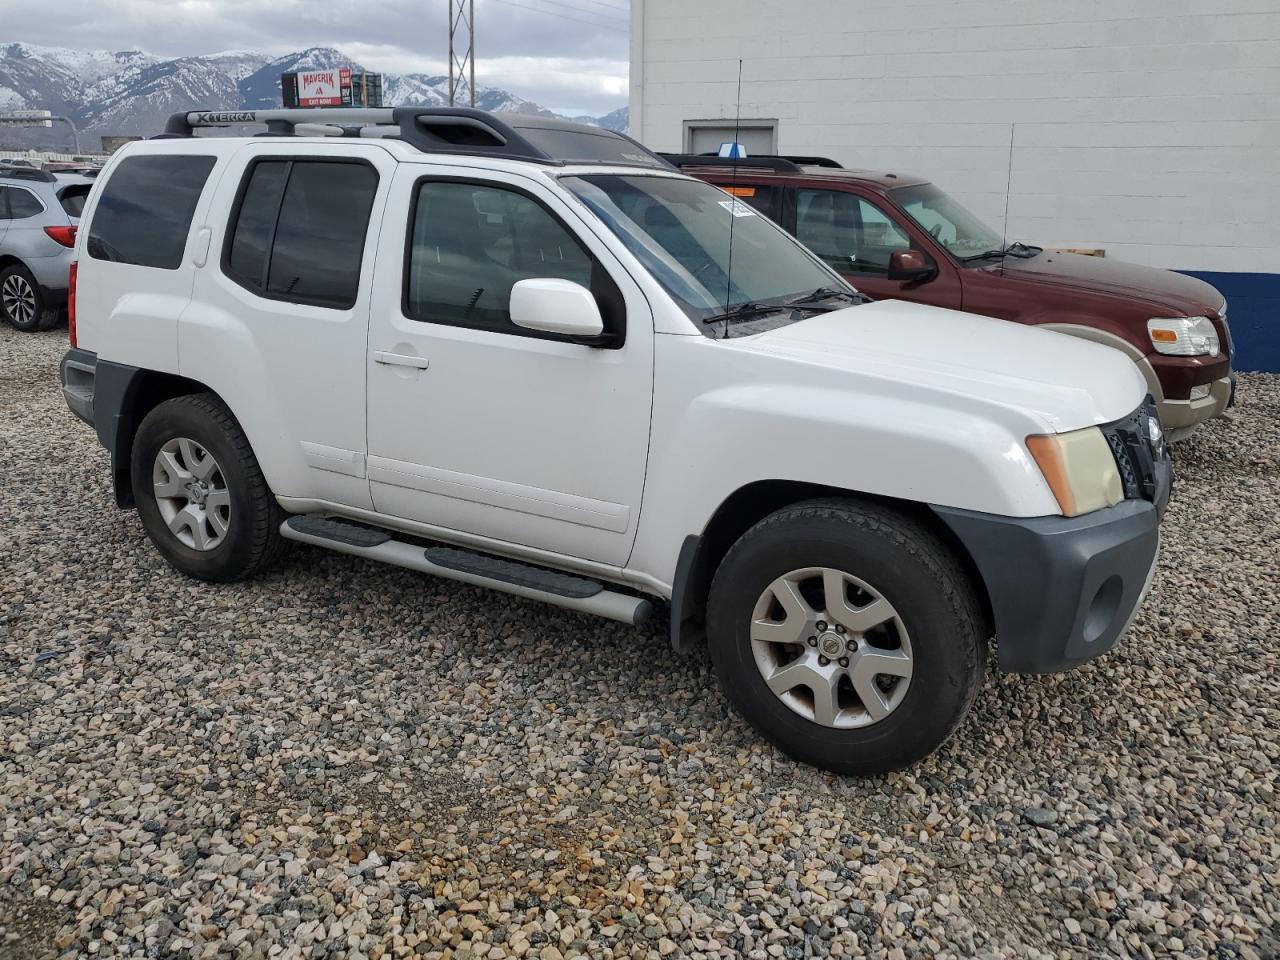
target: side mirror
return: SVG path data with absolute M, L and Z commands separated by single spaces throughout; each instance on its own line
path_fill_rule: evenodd
M 905 282 L 921 282 L 931 279 L 936 273 L 936 268 L 924 252 L 909 249 L 891 252 L 887 274 L 889 280 Z
M 568 336 L 589 338 L 601 336 L 604 329 L 603 320 L 594 296 L 581 284 L 558 278 L 532 278 L 519 281 L 512 287 L 509 308 L 512 323 L 523 328 Z

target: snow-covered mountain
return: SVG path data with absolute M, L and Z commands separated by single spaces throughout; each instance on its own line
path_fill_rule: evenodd
M 208 55 L 166 59 L 135 51 L 80 51 L 14 42 L 0 44 L 0 113 L 15 109 L 45 109 L 70 117 L 85 134 L 85 147 L 93 143 L 92 135 L 150 134 L 160 130 L 168 114 L 185 108 L 248 109 L 280 106 L 280 73 L 350 66 L 359 72 L 364 67 L 335 48 L 315 47 L 278 57 L 254 51 L 227 51 Z M 446 104 L 449 83 L 445 76 L 383 73 L 385 104 Z M 477 88 L 477 106 L 487 110 L 557 116 L 545 107 L 498 88 Z M 66 142 L 64 129 L 0 127 L 0 143 L 35 145 Z M 573 118 L 625 131 L 629 113 L 625 107 L 599 118 Z

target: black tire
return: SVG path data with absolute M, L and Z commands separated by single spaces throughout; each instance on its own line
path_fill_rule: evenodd
M 13 264 L 0 272 L 0 313 L 8 323 L 21 332 L 35 332 L 50 329 L 58 324 L 61 315 L 58 309 L 47 306 L 39 285 L 30 271 L 20 264 Z
M 132 486 L 137 508 L 148 536 L 171 565 L 186 575 L 207 581 L 228 582 L 251 577 L 274 562 L 284 544 L 278 529 L 286 516 L 270 490 L 247 438 L 227 406 L 215 394 L 205 393 L 179 397 L 159 404 L 142 420 L 134 439 L 131 461 Z M 168 442 L 180 438 L 192 440 L 215 459 L 230 502 L 230 518 L 220 544 L 200 551 L 182 542 L 166 523 L 157 498 L 153 478 L 157 455 Z
M 796 760 L 842 774 L 871 775 L 907 767 L 933 752 L 954 732 L 981 688 L 986 666 L 986 634 L 979 596 L 959 562 L 942 539 L 903 513 L 875 504 L 833 499 L 809 501 L 777 511 L 755 525 L 729 549 L 714 577 L 708 600 L 707 629 L 710 651 L 723 691 L 758 732 Z M 857 577 L 892 605 L 908 635 L 914 669 L 897 705 L 882 719 L 861 727 L 838 729 L 797 713 L 769 688 L 752 651 L 751 633 L 755 604 L 777 579 L 794 571 L 815 567 L 830 568 Z M 820 647 L 807 654 L 802 643 L 795 655 L 817 656 Z

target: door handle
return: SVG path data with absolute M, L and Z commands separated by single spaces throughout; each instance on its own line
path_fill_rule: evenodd
M 429 364 L 428 358 L 412 355 L 399 354 L 386 351 L 375 351 L 373 355 L 375 362 L 379 364 L 404 366 L 424 370 L 428 368 Z
M 211 231 L 209 227 L 202 227 L 198 230 L 193 248 L 191 261 L 196 268 L 203 268 L 206 263 L 210 247 Z

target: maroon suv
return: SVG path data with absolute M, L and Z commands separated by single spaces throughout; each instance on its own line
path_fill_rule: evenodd
M 1022 243 L 1009 243 L 932 183 L 909 175 L 844 169 L 830 159 L 815 157 L 757 157 L 735 161 L 708 156 L 666 155 L 669 160 L 691 174 L 724 188 L 783 226 L 863 293 L 873 299 L 896 298 L 1047 327 L 1113 346 L 1129 354 L 1144 374 L 1170 439 L 1187 435 L 1198 423 L 1221 414 L 1234 398 L 1225 299 L 1211 284 L 1177 273 L 1098 257 L 1054 252 Z

